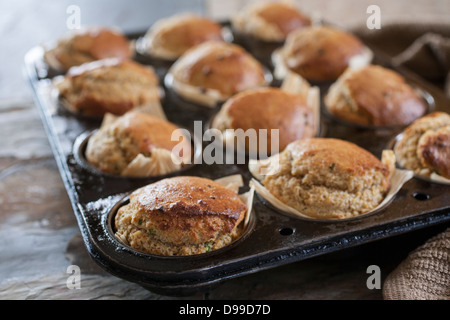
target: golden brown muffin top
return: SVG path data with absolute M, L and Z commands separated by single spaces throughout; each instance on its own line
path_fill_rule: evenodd
M 283 150 L 289 143 L 302 138 L 309 138 L 315 135 L 315 122 L 313 112 L 301 95 L 292 94 L 277 88 L 269 87 L 245 91 L 234 96 L 225 103 L 223 107 L 227 109 L 231 122 L 231 129 L 242 129 L 245 131 L 249 129 L 267 129 L 269 134 L 270 129 L 279 129 L 279 150 Z M 267 144 L 269 153 L 270 151 L 271 141 L 268 134 Z
M 333 28 L 325 26 L 313 26 L 298 29 L 292 32 L 288 37 L 282 51 L 284 62 L 288 68 L 309 80 L 320 81 L 331 81 L 336 79 L 348 68 L 350 59 L 355 56 L 363 53 L 364 46 L 357 37 L 349 33 Z
M 131 111 L 116 119 L 117 120 L 113 123 L 114 131 L 120 132 L 122 137 L 131 137 L 132 140 L 136 142 L 140 151 L 145 154 L 150 153 L 155 148 L 162 148 L 171 151 L 180 142 L 171 140 L 172 133 L 179 128 L 179 127 L 172 123 L 143 112 Z
M 230 96 L 243 90 L 263 85 L 266 83 L 264 70 L 261 64 L 239 45 L 223 42 L 213 42 L 209 41 L 201 44 L 187 51 L 173 66 L 171 71 L 175 79 L 181 82 L 195 87 L 207 89 L 213 89 L 218 91 L 225 96 Z
M 225 217 L 234 223 L 229 225 L 228 232 L 232 230 L 236 224 L 242 220 L 248 207 L 243 203 L 235 192 L 212 180 L 206 178 L 187 176 L 180 176 L 171 178 L 164 179 L 135 191 L 131 196 L 136 198 L 140 206 L 144 209 L 147 214 L 152 215 L 164 214 L 178 216 L 206 216 L 210 215 Z
M 75 32 L 62 39 L 55 49 L 54 52 L 55 57 L 65 69 L 88 62 L 108 58 L 112 58 L 127 59 L 131 57 L 131 53 L 129 40 L 124 35 L 119 32 L 104 28 L 98 27 L 94 27 Z
M 287 147 L 295 159 L 308 159 L 309 163 L 318 170 L 325 168 L 332 170 L 338 169 L 341 172 L 347 172 L 349 175 L 356 176 L 362 175 L 373 169 L 380 171 L 387 177 L 389 176 L 389 171 L 387 167 L 380 162 L 373 154 L 351 142 L 339 139 L 331 138 L 311 138 L 309 139 L 303 139 L 292 143 Z
M 394 71 L 380 66 L 372 65 L 368 65 L 352 73 L 345 81 L 351 97 L 359 108 L 363 111 L 367 118 L 360 120 L 367 122 L 361 124 L 378 125 L 387 125 L 408 124 L 420 117 L 426 112 L 426 106 L 410 85 L 407 84 L 402 76 Z
M 152 67 L 145 66 L 131 60 L 105 59 L 88 63 L 69 69 L 63 81 L 56 84 L 59 90 L 60 96 L 69 104 L 71 109 L 82 114 L 94 116 L 101 116 L 108 112 L 117 115 L 121 115 L 135 107 L 143 105 L 152 101 L 159 101 L 159 80 Z
M 181 16 L 167 27 L 157 28 L 154 31 L 152 43 L 153 46 L 160 46 L 176 55 L 180 56 L 181 55 L 190 48 L 207 41 L 223 41 L 222 26 L 219 24 L 206 18 L 194 15 L 187 15 L 185 16 Z
M 311 20 L 305 15 L 296 8 L 292 6 L 282 3 L 278 3 L 274 2 L 272 3 L 268 3 L 263 6 L 259 10 L 255 13 L 262 18 L 268 23 L 276 25 L 279 30 L 286 36 L 292 31 L 302 27 L 311 25 Z
M 419 139 L 418 152 L 422 161 L 423 161 L 425 166 L 433 170 L 437 171 L 438 174 L 446 178 L 450 179 L 450 126 L 446 126 L 436 130 L 430 130 L 427 132 Z

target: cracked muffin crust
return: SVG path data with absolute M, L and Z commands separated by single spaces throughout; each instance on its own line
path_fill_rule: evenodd
M 71 68 L 61 81 L 54 83 L 59 92 L 59 97 L 63 105 L 72 112 L 90 116 L 102 116 L 106 113 L 111 113 L 117 115 L 121 115 L 130 110 L 136 107 L 145 105 L 152 102 L 160 100 L 161 95 L 158 78 L 152 67 L 142 65 L 131 60 L 105 59 L 81 65 L 81 66 Z
M 243 230 L 239 227 L 247 212 L 247 207 L 239 198 L 235 192 L 210 179 L 190 176 L 181 176 L 161 180 L 141 188 L 131 194 L 129 203 L 119 209 L 115 218 L 116 236 L 125 243 L 138 250 L 153 254 L 171 256 L 180 256 L 198 254 L 221 248 L 229 244 L 238 238 Z

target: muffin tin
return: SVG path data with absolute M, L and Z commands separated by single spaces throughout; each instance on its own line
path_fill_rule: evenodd
M 43 60 L 43 47 L 34 47 L 25 55 L 25 70 L 62 178 L 74 210 L 82 236 L 89 253 L 98 264 L 111 274 L 161 294 L 178 296 L 192 294 L 206 290 L 226 280 L 331 252 L 404 233 L 450 220 L 450 187 L 415 178 L 407 182 L 389 205 L 380 212 L 348 221 L 309 221 L 289 216 L 275 210 L 256 194 L 254 198 L 253 211 L 249 226 L 244 236 L 233 244 L 218 250 L 199 255 L 182 257 L 162 257 L 139 252 L 123 244 L 114 237 L 112 224 L 115 212 L 126 202 L 130 193 L 138 188 L 162 178 L 158 177 L 136 179 L 111 176 L 90 170 L 80 162 L 84 138 L 100 126 L 102 120 L 76 116 L 62 109 L 52 94 L 51 80 L 56 74 L 47 68 Z M 371 152 L 380 159 L 382 149 L 388 148 L 391 141 L 404 128 L 364 128 L 348 125 L 327 115 L 322 105 L 322 121 L 326 128 L 325 136 L 351 141 Z M 198 106 L 182 100 L 169 88 L 165 88 L 164 110 L 168 120 L 193 132 L 195 120 L 207 125 L 217 110 Z M 251 177 L 246 164 L 196 164 L 170 176 L 181 175 L 193 175 L 214 179 L 236 174 L 242 175 L 245 186 L 241 191 L 247 191 Z M 441 91 L 405 70 L 398 70 L 410 83 L 419 88 L 428 102 L 432 102 L 433 110 L 450 111 L 450 102 Z M 171 63 L 158 63 L 155 67 L 163 86 L 165 72 Z M 392 67 L 374 48 L 370 48 L 375 52 L 375 63 Z M 155 61 L 138 53 L 135 58 L 139 63 L 150 64 Z M 139 39 L 145 32 L 128 35 L 130 39 Z M 329 84 L 320 84 L 321 94 L 325 94 Z M 260 51 L 270 54 L 270 50 Z M 265 63 L 271 59 L 266 56 Z

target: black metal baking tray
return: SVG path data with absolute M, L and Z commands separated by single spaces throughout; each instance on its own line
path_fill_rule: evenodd
M 100 126 L 100 120 L 78 117 L 69 113 L 60 107 L 49 90 L 52 74 L 42 60 L 43 50 L 40 46 L 30 49 L 25 58 L 25 72 L 30 84 L 63 181 L 75 213 L 84 242 L 91 257 L 108 272 L 118 277 L 138 284 L 154 292 L 173 296 L 187 295 L 206 290 L 213 286 L 226 280 L 320 255 L 397 235 L 450 220 L 450 186 L 430 182 L 415 178 L 407 182 L 387 208 L 375 214 L 348 221 L 310 221 L 289 216 L 275 210 L 257 195 L 254 199 L 254 211 L 249 230 L 243 238 L 228 247 L 201 255 L 185 257 L 161 257 L 138 252 L 122 244 L 113 237 L 111 222 L 117 206 L 125 202 L 130 192 L 159 178 L 132 179 L 118 178 L 92 172 L 77 161 L 77 154 L 82 138 Z M 349 140 L 367 149 L 378 157 L 402 128 L 373 129 L 350 126 L 335 120 L 324 113 L 322 119 L 326 126 L 325 136 Z M 194 106 L 180 99 L 167 87 L 163 106 L 169 120 L 193 131 L 193 121 L 200 120 L 207 123 L 216 110 Z M 233 174 L 242 174 L 246 187 L 251 177 L 246 164 L 236 165 L 217 165 L 196 165 L 183 171 L 180 175 L 197 175 L 213 179 Z M 396 69 L 413 84 L 425 91 L 432 102 L 434 110 L 450 111 L 450 102 L 440 90 L 405 70 Z M 164 71 L 170 64 L 160 63 L 157 68 L 163 85 Z M 390 66 L 373 47 L 375 54 L 375 63 Z M 153 63 L 151 59 L 137 54 L 136 60 L 142 63 Z M 130 39 L 136 39 L 145 33 L 130 34 Z M 326 92 L 327 84 L 321 86 L 322 94 Z

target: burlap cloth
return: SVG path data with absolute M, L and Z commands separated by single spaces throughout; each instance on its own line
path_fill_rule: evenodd
M 352 30 L 357 35 L 368 44 L 380 50 L 389 57 L 393 65 L 405 67 L 442 89 L 450 99 L 450 25 L 434 24 L 402 24 L 387 25 L 378 30 L 370 30 L 364 27 Z M 420 247 L 410 252 L 406 259 L 397 266 L 386 278 L 383 284 L 382 292 L 384 300 L 450 300 L 450 228 L 444 232 L 435 236 Z

